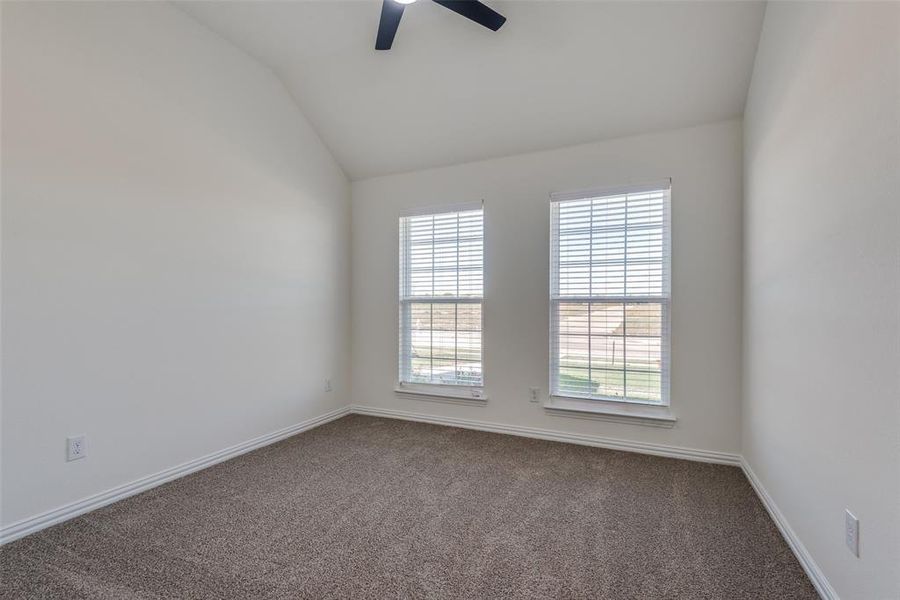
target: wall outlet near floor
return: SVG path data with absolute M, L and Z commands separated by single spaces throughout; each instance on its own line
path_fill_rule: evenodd
M 67 438 L 67 461 L 72 461 L 84 458 L 86 457 L 86 443 L 84 434 L 77 436 L 72 436 Z
M 332 390 L 332 383 L 330 378 L 325 379 L 325 392 L 331 392 Z
M 539 402 L 539 400 L 540 388 L 535 387 L 531 387 L 530 390 L 530 397 L 529 395 L 530 402 L 535 403 Z
M 859 521 L 849 510 L 845 510 L 845 543 L 847 546 L 855 556 L 859 557 Z

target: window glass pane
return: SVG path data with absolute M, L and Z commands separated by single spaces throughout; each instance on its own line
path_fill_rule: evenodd
M 592 369 L 620 369 L 624 368 L 624 357 L 625 345 L 624 347 L 625 338 L 621 336 L 591 336 L 591 354 L 590 361 Z
M 588 369 L 584 369 L 561 366 L 559 374 L 559 389 L 560 393 L 576 396 L 588 396 L 592 394 L 594 387 L 591 381 Z
M 560 335 L 583 336 L 588 334 L 588 304 L 576 302 L 565 302 L 559 304 L 559 313 L 557 318 Z
M 649 372 L 626 370 L 627 385 L 626 394 L 628 399 L 633 400 L 642 400 L 652 403 L 656 403 L 661 400 L 660 391 L 660 374 L 657 372 L 647 373 Z
M 624 398 L 623 374 L 621 370 L 615 369 L 597 369 L 592 371 L 593 379 L 596 383 L 594 394 L 599 397 L 607 399 L 619 399 Z
M 560 335 L 558 344 L 559 360 L 559 365 L 560 369 L 571 368 L 587 368 L 589 364 L 588 342 L 588 337 L 581 335 Z
M 461 385 L 480 386 L 482 383 L 482 365 L 480 361 L 468 361 L 458 360 L 456 364 L 456 384 Z

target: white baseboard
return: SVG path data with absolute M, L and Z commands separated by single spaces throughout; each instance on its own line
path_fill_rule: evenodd
M 264 446 L 268 445 L 342 417 L 350 413 L 350 406 L 341 408 L 296 424 L 207 455 L 199 458 L 62 506 L 52 510 L 15 522 L 0 529 L 0 545 L 6 543 L 144 491 Z
M 740 465 L 748 480 L 804 570 L 818 593 L 823 600 L 839 600 L 838 595 L 799 538 L 753 471 L 748 462 L 741 456 Z
M 655 455 L 711 463 L 740 466 L 741 455 L 728 453 L 632 441 L 594 435 L 579 434 L 529 427 L 509 425 L 482 421 L 436 416 L 398 410 L 377 408 L 363 405 L 352 405 L 351 412 L 358 414 L 421 422 L 547 440 Z

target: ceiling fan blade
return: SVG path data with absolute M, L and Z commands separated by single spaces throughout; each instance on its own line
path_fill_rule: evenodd
M 404 5 L 394 0 L 383 0 L 383 4 L 376 41 L 375 50 L 390 50 L 401 19 L 404 9 Z
M 476 0 L 433 0 L 437 3 L 491 30 L 496 31 L 506 22 L 506 18 L 487 6 L 481 2 Z

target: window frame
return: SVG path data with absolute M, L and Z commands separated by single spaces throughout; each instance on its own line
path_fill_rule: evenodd
M 549 402 L 545 406 L 549 409 L 616 414 L 656 420 L 675 421 L 669 410 L 671 406 L 671 367 L 672 263 L 672 201 L 671 178 L 660 181 L 639 184 L 597 188 L 550 194 L 549 293 Z M 663 201 L 662 242 L 662 291 L 660 295 L 612 295 L 595 294 L 564 296 L 558 293 L 559 273 L 559 222 L 554 213 L 560 203 L 660 191 L 665 192 Z M 623 397 L 594 394 L 581 395 L 567 391 L 560 393 L 559 306 L 564 303 L 586 303 L 589 316 L 594 304 L 622 305 L 624 312 L 629 304 L 660 304 L 660 401 L 655 401 L 627 396 L 627 368 L 623 359 Z M 627 257 L 627 242 L 624 256 Z M 589 354 L 588 365 L 592 361 Z
M 479 403 L 488 400 L 484 393 L 485 375 L 484 331 L 484 284 L 486 277 L 484 246 L 484 201 L 455 204 L 425 206 L 401 211 L 398 221 L 399 258 L 398 264 L 398 369 L 395 391 L 398 395 L 466 402 L 471 401 Z M 482 276 L 480 296 L 415 296 L 407 294 L 411 287 L 409 271 L 405 268 L 409 261 L 409 242 L 404 236 L 409 234 L 404 228 L 404 219 L 420 216 L 434 216 L 481 210 L 481 268 Z M 480 306 L 479 336 L 481 379 L 480 384 L 411 381 L 411 327 L 412 310 L 407 307 L 417 303 L 440 304 L 476 304 Z

